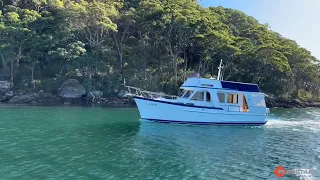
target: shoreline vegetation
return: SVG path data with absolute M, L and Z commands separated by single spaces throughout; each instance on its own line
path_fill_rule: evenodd
M 249 16 L 238 10 L 220 7 L 201 7 L 197 0 L 119 0 L 67 1 L 63 0 L 47 1 L 6 0 L 0 3 L 0 104 L 62 105 L 74 105 L 85 106 L 94 104 L 99 105 L 132 105 L 132 100 L 124 99 L 123 78 L 130 85 L 149 90 L 169 94 L 178 94 L 179 87 L 190 73 L 199 73 L 201 77 L 210 78 L 216 78 L 219 62 L 223 58 L 224 66 L 224 80 L 258 84 L 262 92 L 269 95 L 266 99 L 267 107 L 282 107 L 286 108 L 301 107 L 320 107 L 320 67 L 319 60 L 306 49 L 300 46 L 294 41 L 286 38 L 271 30 L 267 24 L 261 24 L 253 17 Z
M 25 94 L 20 91 L 18 91 L 19 94 L 12 92 L 13 84 L 8 81 L 0 81 L 0 105 L 9 106 L 44 106 L 48 107 L 53 106 L 84 107 L 96 107 L 123 108 L 127 108 L 136 107 L 133 99 L 129 97 L 125 97 L 126 91 L 121 91 L 118 95 L 118 97 L 103 97 L 103 92 L 101 91 L 86 92 L 84 87 L 80 84 L 78 80 L 74 79 L 70 79 L 63 82 L 63 83 L 58 90 L 58 96 L 50 93 L 46 93 L 42 90 L 36 93 L 29 93 Z M 320 103 L 311 101 L 307 102 L 303 102 L 297 99 L 278 99 L 272 96 L 267 95 L 265 100 L 268 108 L 302 108 L 315 107 L 320 108 Z

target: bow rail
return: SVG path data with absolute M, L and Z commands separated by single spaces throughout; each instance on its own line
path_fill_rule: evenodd
M 176 99 L 178 96 L 163 94 L 165 93 L 154 92 L 148 91 L 135 87 L 131 86 L 127 86 L 126 83 L 125 78 L 124 81 L 123 85 L 127 88 L 127 92 L 125 93 L 125 97 L 139 96 L 140 97 L 151 99 L 158 99 L 162 98 L 169 99 Z

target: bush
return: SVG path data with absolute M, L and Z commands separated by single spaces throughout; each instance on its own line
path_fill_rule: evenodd
M 312 94 L 309 92 L 302 90 L 300 90 L 298 95 L 298 99 L 302 101 L 308 101 L 312 100 Z

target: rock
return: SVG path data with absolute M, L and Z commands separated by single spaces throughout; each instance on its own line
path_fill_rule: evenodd
M 11 98 L 13 97 L 13 91 L 9 91 L 3 95 L 0 95 L 0 102 L 3 101 L 7 101 Z
M 38 103 L 34 100 L 32 101 L 31 102 L 32 105 L 37 105 Z
M 12 96 L 13 98 L 13 91 L 7 91 L 9 92 L 4 93 L 6 94 L 0 95 L 0 102 L 3 102 L 8 101 Z
M 44 95 L 44 90 L 39 90 L 38 94 L 40 95 L 38 96 L 42 96 L 43 93 Z
M 58 95 L 63 98 L 79 98 L 87 93 L 84 87 L 80 84 L 78 80 L 74 79 L 69 79 L 65 81 L 64 81 L 58 90 Z
M 69 102 L 64 102 L 64 105 L 71 105 L 71 103 Z
M 291 104 L 283 104 L 283 108 L 295 108 L 295 106 Z
M 91 93 L 96 97 L 94 98 L 99 98 L 103 97 L 103 92 L 101 91 L 92 91 Z M 90 93 L 89 92 L 89 94 L 90 94 Z
M 50 94 L 52 93 L 39 93 L 39 97 L 42 98 L 57 98 L 57 96 L 55 95 Z
M 8 81 L 0 81 L 0 94 L 3 94 L 9 91 L 13 88 L 13 83 Z
M 118 97 L 123 99 L 128 97 L 125 95 L 129 92 L 128 91 L 122 90 L 118 93 Z
M 20 96 L 26 94 L 25 92 L 21 90 L 16 90 L 18 91 L 14 91 L 14 96 Z
M 6 100 L 8 98 L 6 96 L 0 95 L 0 102 Z
M 28 95 L 15 96 L 10 99 L 8 103 L 14 104 L 27 103 L 28 103 L 34 100 L 39 97 L 38 94 L 26 94 Z
M 5 93 L 5 95 L 8 99 L 9 98 L 13 97 L 14 94 L 13 91 L 7 91 L 9 92 Z
M 99 103 L 99 102 L 103 96 L 103 92 L 101 91 L 91 91 L 93 92 L 88 92 L 86 97 L 85 98 L 86 101 L 89 102 L 95 102 Z
M 49 93 L 41 93 L 40 95 L 39 93 L 39 98 L 36 99 L 37 104 L 48 105 L 62 105 L 64 101 L 63 100 L 63 99 L 55 95 L 53 95 Z
M 302 104 L 304 104 L 298 99 L 294 99 L 293 102 L 301 105 Z
M 267 95 L 265 96 L 265 100 L 267 107 L 273 108 L 271 107 L 276 107 L 277 102 L 276 104 L 276 98 L 272 95 Z

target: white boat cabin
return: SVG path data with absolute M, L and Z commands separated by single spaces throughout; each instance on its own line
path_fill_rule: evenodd
M 192 106 L 197 106 L 210 107 L 221 108 L 226 111 L 231 112 L 239 112 L 263 114 L 266 113 L 266 106 L 263 93 L 261 93 L 257 85 L 253 84 L 240 83 L 236 82 L 223 81 L 210 79 L 200 78 L 188 78 L 181 87 L 181 91 L 178 97 L 174 100 L 168 100 L 172 102 L 181 103 Z

